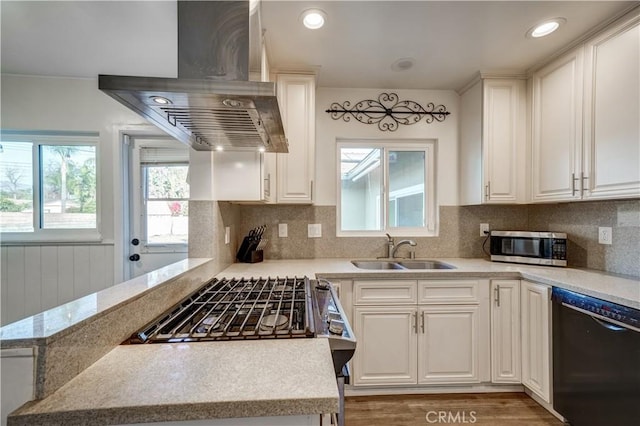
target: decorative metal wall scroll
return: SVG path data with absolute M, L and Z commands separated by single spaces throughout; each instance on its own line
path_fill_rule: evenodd
M 350 121 L 352 116 L 358 121 L 365 124 L 377 124 L 380 131 L 396 131 L 400 124 L 409 125 L 417 123 L 425 116 L 426 123 L 432 123 L 434 120 L 442 123 L 450 112 L 446 111 L 446 107 L 442 105 L 437 105 L 430 103 L 424 108 L 416 102 L 408 100 L 400 101 L 398 95 L 394 93 L 381 93 L 377 100 L 364 100 L 357 102 L 351 109 L 351 104 L 348 100 L 341 104 L 336 102 L 332 103 L 330 108 L 325 111 L 335 120 L 343 119 L 346 123 Z

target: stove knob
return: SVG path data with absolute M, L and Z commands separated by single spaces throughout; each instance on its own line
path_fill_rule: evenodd
M 342 335 L 344 328 L 344 322 L 340 320 L 334 319 L 333 318 L 330 322 L 329 327 L 329 331 L 334 334 L 341 335 Z
M 340 320 L 342 319 L 340 313 L 336 312 L 329 312 L 328 317 L 328 321 L 331 322 L 335 320 Z

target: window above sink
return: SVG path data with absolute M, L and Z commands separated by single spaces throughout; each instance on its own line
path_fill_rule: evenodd
M 405 142 L 401 140 L 377 141 L 363 140 L 365 141 L 338 141 L 338 166 L 339 174 L 337 220 L 337 236 L 382 236 L 386 233 L 416 236 L 437 236 L 436 230 L 437 210 L 435 192 L 435 140 L 430 140 Z

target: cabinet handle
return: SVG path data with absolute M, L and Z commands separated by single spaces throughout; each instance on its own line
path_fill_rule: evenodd
M 498 285 L 497 284 L 494 290 L 495 295 L 494 299 L 497 307 L 500 307 L 500 286 Z
M 313 180 L 311 180 L 310 183 L 310 201 L 313 201 L 313 189 L 314 185 L 313 184 Z
M 585 181 L 589 179 L 589 177 L 584 175 L 583 171 L 581 174 L 581 193 L 584 194 L 585 190 L 585 189 L 587 186 L 585 182 Z
M 572 184 L 571 189 L 572 187 L 572 196 L 575 196 L 577 190 L 579 190 L 576 187 L 576 181 L 577 181 L 580 179 L 575 176 L 575 173 L 572 173 Z
M 421 330 L 424 335 L 425 332 L 425 313 L 426 312 L 422 311 L 421 316 Z
M 266 178 L 264 179 L 265 183 L 265 188 L 264 193 L 266 197 L 269 197 L 270 195 L 270 173 L 268 173 Z
M 413 321 L 413 329 L 416 334 L 418 333 L 417 328 L 417 315 L 414 311 L 414 313 L 412 313 Z
M 488 183 L 485 186 L 485 200 L 487 200 L 489 199 L 490 187 L 490 182 L 486 182 Z

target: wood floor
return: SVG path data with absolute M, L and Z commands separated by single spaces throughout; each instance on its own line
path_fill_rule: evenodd
M 466 425 L 470 424 L 482 426 L 561 426 L 563 423 L 550 414 L 524 393 L 481 393 L 475 394 L 399 395 L 371 396 L 351 396 L 345 398 L 345 426 L 427 426 L 431 424 L 440 425 Z

